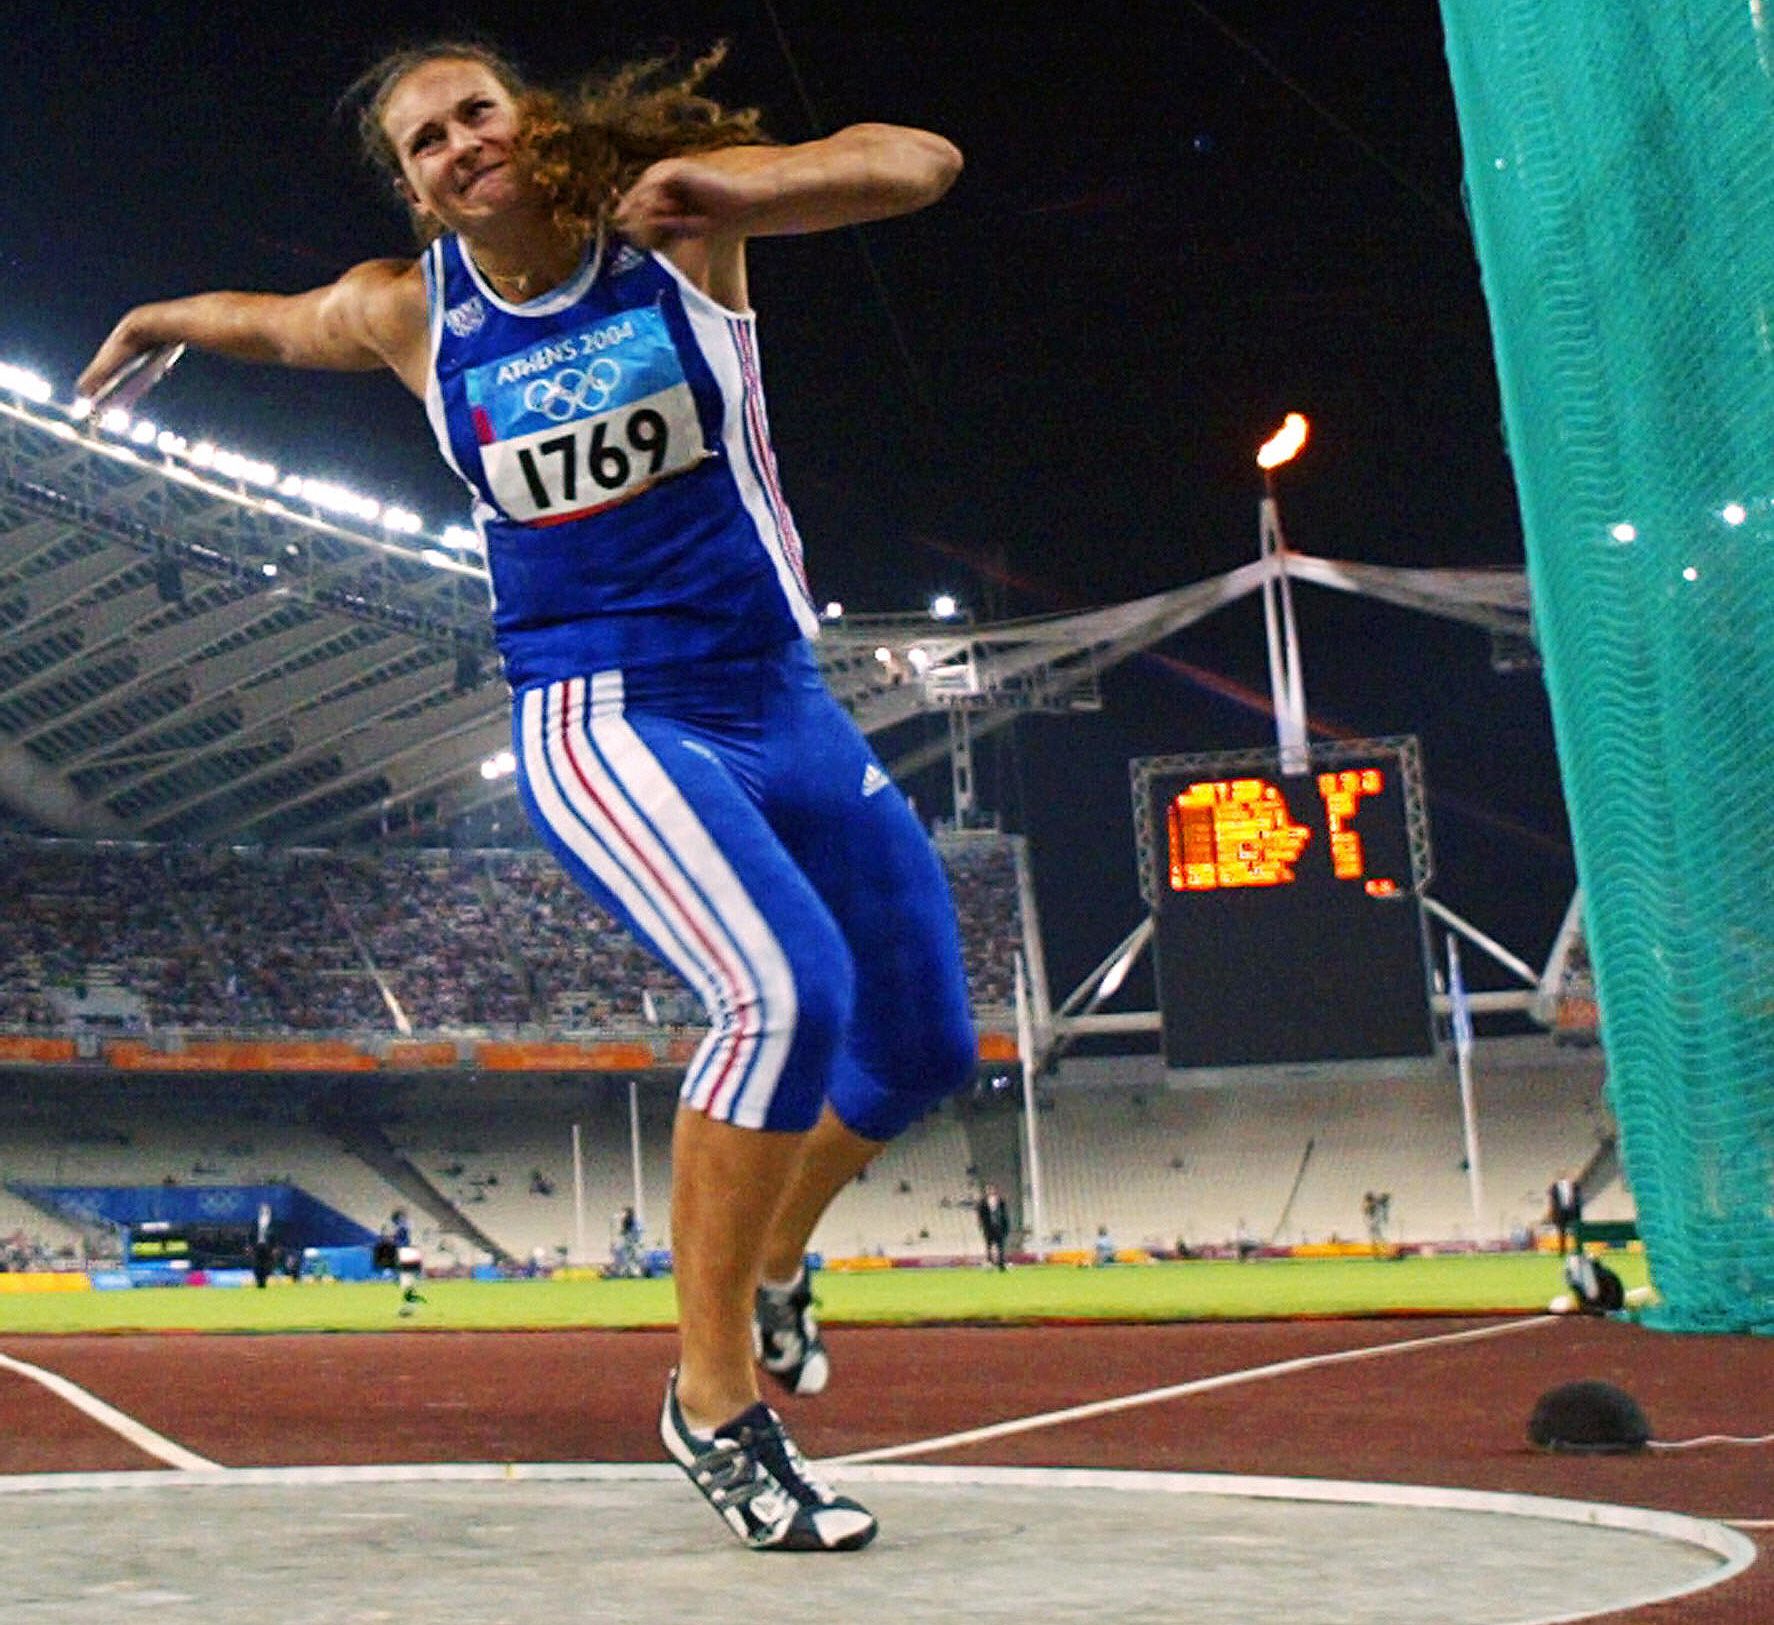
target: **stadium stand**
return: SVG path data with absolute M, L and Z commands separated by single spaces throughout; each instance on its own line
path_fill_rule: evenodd
M 1416 1071 L 1355 1065 L 1273 1080 L 1142 1077 L 1128 1060 L 1069 1060 L 1048 1086 L 1039 1121 L 1048 1245 L 1079 1249 L 1105 1224 L 1119 1243 L 1168 1253 L 1182 1237 L 1194 1248 L 1364 1241 L 1361 1195 L 1372 1188 L 1392 1195 L 1392 1240 L 1455 1245 L 1475 1238 L 1452 1068 L 1433 1061 Z M 0 1179 L 51 1183 L 220 1184 L 288 1181 L 372 1229 L 397 1205 L 412 1211 L 433 1262 L 471 1264 L 486 1258 L 308 1118 L 326 1082 L 264 1079 L 110 1080 L 98 1075 L 46 1090 L 21 1072 L 0 1085 Z M 579 1125 L 585 1201 L 583 1262 L 607 1258 L 615 1214 L 633 1199 L 626 1078 L 459 1075 L 433 1079 L 381 1077 L 362 1097 L 397 1150 L 510 1258 L 554 1264 L 576 1249 L 571 1138 Z M 1584 1166 L 1612 1132 L 1600 1099 L 1600 1054 L 1561 1046 L 1545 1036 L 1481 1042 L 1475 1064 L 1486 1213 L 1479 1240 L 1525 1239 L 1543 1219 L 1546 1185 L 1560 1168 Z M 812 1241 L 825 1256 L 972 1257 L 979 1251 L 968 1135 L 959 1112 L 947 1107 L 915 1126 L 840 1196 Z M 668 1242 L 671 1084 L 656 1077 L 638 1085 L 648 1244 Z M 60 1246 L 74 1240 L 34 1214 L 0 1203 L 0 1238 L 22 1228 Z M 1588 1193 L 1591 1219 L 1630 1219 L 1631 1197 L 1616 1181 Z
M 104 1254 L 103 1249 L 95 1249 L 77 1228 L 0 1188 L 0 1271 L 38 1271 Z M 0 1160 L 5 1156 L 4 1148 L 0 1148 Z
M 585 1207 L 585 1262 L 600 1262 L 610 1253 L 616 1215 L 634 1199 L 630 1129 L 624 1080 L 481 1080 L 474 1087 L 422 1085 L 405 1095 L 391 1134 L 398 1146 L 446 1196 L 518 1261 L 540 1254 L 553 1263 L 576 1252 L 571 1146 L 573 1126 L 579 1126 Z M 952 1114 L 940 1111 L 910 1130 L 836 1200 L 812 1240 L 812 1249 L 827 1256 L 955 1256 L 978 1250 L 966 1137 Z M 642 1211 L 648 1245 L 665 1245 L 670 1229 L 669 1149 L 676 1091 L 655 1081 L 638 1089 L 642 1167 Z
M 669 1024 L 699 1020 L 700 1008 L 675 976 L 637 946 L 578 891 L 558 866 L 533 854 L 502 853 L 482 859 L 501 916 L 530 975 L 547 1025 L 562 1031 L 588 1030 L 645 1019 L 642 991 L 651 996 L 657 1018 Z
M 535 1013 L 527 988 L 525 969 L 498 916 L 483 867 L 475 855 L 423 852 L 336 864 L 328 871 L 333 897 L 362 944 L 363 955 L 385 979 L 396 1006 L 415 1030 L 452 1030 L 514 1027 L 531 1021 Z
M 373 1230 L 403 1197 L 325 1133 L 302 1119 L 308 1105 L 300 1093 L 274 1081 L 197 1080 L 169 1085 L 134 1079 L 125 1085 L 101 1077 L 54 1089 L 34 1088 L 28 1075 L 8 1079 L 0 1097 L 0 1181 L 57 1185 L 230 1185 L 291 1184 Z M 40 1216 L 23 1227 L 46 1230 L 54 1222 Z M 11 1226 L 0 1216 L 0 1234 Z
M 812 1237 L 812 1249 L 826 1256 L 963 1256 L 979 1252 L 980 1239 L 972 1204 L 977 1194 L 968 1175 L 970 1156 L 964 1132 L 952 1112 L 945 1108 L 922 1120 L 889 1146 L 859 1181 L 853 1181 L 835 1200 Z
M 1161 1075 L 1133 1084 L 1113 1082 L 1130 1068 L 1107 1062 L 1067 1062 L 1040 1118 L 1049 1240 L 1064 1247 L 1083 1246 L 1103 1223 L 1119 1241 L 1169 1250 L 1180 1237 L 1194 1246 L 1224 1247 L 1240 1239 L 1283 1245 L 1365 1240 L 1360 1198 L 1369 1189 L 1391 1194 L 1391 1239 L 1418 1242 L 1457 1242 L 1475 1239 L 1458 1090 L 1451 1066 L 1434 1059 L 1416 1068 L 1376 1063 L 1293 1069 L 1270 1078 L 1187 1075 L 1168 1088 Z M 1475 1057 L 1478 1134 L 1485 1207 L 1481 1238 L 1520 1236 L 1543 1219 L 1547 1184 L 1560 1167 L 1583 1165 L 1612 1131 L 1601 1098 L 1603 1066 L 1598 1052 L 1564 1049 L 1544 1035 L 1486 1040 Z M 1631 1217 L 1631 1197 L 1616 1183 L 1594 1194 L 1587 1211 L 1595 1219 Z
M 609 1254 L 616 1214 L 634 1200 L 626 1080 L 538 1079 L 482 1079 L 472 1086 L 423 1083 L 405 1092 L 388 1128 L 395 1145 L 438 1189 L 512 1258 L 524 1262 L 540 1253 L 547 1262 L 602 1262 Z M 669 1232 L 669 1148 L 676 1090 L 656 1083 L 637 1091 L 643 1159 L 642 1213 L 649 1245 L 662 1245 Z M 579 1127 L 585 1211 L 584 1256 L 579 1258 L 574 1205 L 572 1130 Z
M 0 922 L 0 1029 L 39 1030 L 72 1026 L 231 1033 L 566 1032 L 698 1022 L 701 1010 L 684 985 L 574 889 L 548 855 L 538 850 L 477 853 L 223 850 L 11 839 L 0 842 L 0 891 L 19 902 Z M 1010 998 L 1012 954 L 1022 941 L 1014 842 L 988 832 L 966 832 L 941 843 L 955 890 L 975 1004 L 1001 1008 Z
M 0 839 L 0 1031 L 23 1034 L 321 1035 L 599 1035 L 648 1028 L 693 1046 L 699 1012 L 685 988 L 594 909 L 539 850 L 225 850 Z M 1595 1166 L 1613 1131 L 1600 1100 L 1603 1053 L 1553 1035 L 1481 1042 L 1476 1067 L 1485 1215 L 1473 1226 L 1454 1073 L 1444 1061 L 1166 1076 L 1154 1057 L 1068 1060 L 1044 1086 L 1040 1115 L 1047 1244 L 1085 1248 L 1102 1225 L 1129 1247 L 1362 1241 L 1364 1191 L 1388 1192 L 1394 1240 L 1441 1243 L 1524 1235 L 1541 1221 L 1547 1182 L 1561 1167 Z M 432 1255 L 476 1263 L 487 1254 L 459 1237 L 476 1228 L 510 1259 L 555 1262 L 581 1248 L 573 1207 L 572 1127 L 580 1127 L 586 1261 L 607 1256 L 615 1213 L 634 1199 L 625 1075 L 463 1072 L 446 1044 L 440 1075 L 382 1071 L 367 1090 L 317 1110 L 327 1079 L 114 1076 L 89 1068 L 77 1087 L 32 1087 L 24 1071 L 0 1076 L 0 1181 L 293 1183 L 371 1229 L 406 1205 Z M 813 1242 L 825 1255 L 973 1256 L 980 1246 L 971 1206 L 978 1182 L 962 1112 L 944 1108 L 910 1131 L 835 1202 Z M 1020 843 L 988 831 L 938 837 L 956 901 L 976 1011 L 1003 1015 L 1024 926 L 1018 906 Z M 658 1072 L 639 1083 L 648 1242 L 668 1239 L 671 1089 Z M 56 1250 L 79 1236 L 10 1197 L 0 1204 L 0 1238 L 29 1235 Z M 1617 1180 L 1588 1194 L 1592 1218 L 1630 1218 L 1633 1203 Z M 401 1155 L 440 1198 L 430 1214 L 402 1187 Z M 1578 939 L 1561 962 L 1569 982 L 1588 970 Z
M 1010 841 L 989 831 L 945 831 L 936 842 L 944 863 L 962 933 L 973 1008 L 1007 1008 L 1012 1002 L 1013 958 L 1021 944 L 1022 923 L 1017 903 L 1017 847 Z

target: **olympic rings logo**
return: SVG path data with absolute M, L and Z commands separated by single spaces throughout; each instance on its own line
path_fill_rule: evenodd
M 621 378 L 621 367 L 610 358 L 597 358 L 585 369 L 565 368 L 545 378 L 534 379 L 526 387 L 523 398 L 526 409 L 557 423 L 598 411 L 608 402 Z

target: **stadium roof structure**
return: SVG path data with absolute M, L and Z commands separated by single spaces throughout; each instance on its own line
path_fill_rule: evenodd
M 464 531 L 426 536 L 417 517 L 117 415 L 93 425 L 27 376 L 0 367 L 0 830 L 105 839 L 298 846 L 359 844 L 415 831 L 446 831 L 459 816 L 513 795 L 513 783 L 490 764 L 509 746 L 508 706 L 488 628 L 486 574 Z M 1258 587 L 1274 572 L 1468 621 L 1521 643 L 1529 637 L 1526 588 L 1520 572 L 1386 569 L 1287 554 L 1130 603 L 1079 613 L 988 625 L 920 616 L 837 616 L 825 627 L 820 658 L 830 685 L 868 734 L 890 736 L 921 715 L 948 713 L 950 738 L 919 728 L 898 756 L 884 739 L 883 754 L 902 773 L 943 758 L 956 732 L 985 733 L 1026 712 L 1097 708 L 1100 673 Z

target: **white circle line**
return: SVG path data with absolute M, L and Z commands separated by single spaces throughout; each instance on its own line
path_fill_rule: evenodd
M 959 1432 L 829 1458 L 828 1465 L 845 1467 L 928 1454 L 1233 1386 L 1332 1365 L 1377 1358 L 1443 1345 L 1494 1337 L 1556 1322 L 1558 1317 L 1538 1316 L 1475 1329 L 1296 1358 L 1052 1411 L 1037 1413 Z
M 1207 1496 L 1461 1512 L 1529 1518 L 1641 1534 L 1699 1548 L 1721 1559 L 1720 1568 L 1670 1589 L 1609 1601 L 1605 1609 L 1535 1617 L 1511 1625 L 1572 1625 L 1605 1612 L 1648 1606 L 1721 1585 L 1745 1571 L 1759 1555 L 1752 1539 L 1721 1522 L 1655 1509 L 1439 1486 L 1317 1479 L 1111 1469 L 877 1465 L 855 1467 L 844 1474 L 846 1482 L 1065 1490 Z M 0 1476 L 0 1495 L 110 1490 L 237 1488 L 250 1485 L 330 1485 L 356 1483 L 552 1481 L 606 1482 L 671 1481 L 681 1478 L 680 1469 L 663 1463 L 437 1463 L 277 1468 L 215 1468 L 201 1472 L 152 1470 L 130 1472 L 52 1473 Z
M 106 1403 L 63 1376 L 0 1353 L 0 1367 L 37 1382 L 89 1417 L 147 1454 L 184 1471 L 220 1470 L 218 1464 L 188 1450 Z

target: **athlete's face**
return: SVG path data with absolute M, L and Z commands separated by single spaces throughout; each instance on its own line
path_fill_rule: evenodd
M 402 167 L 401 192 L 417 213 L 434 218 L 447 229 L 459 231 L 500 212 L 523 197 L 523 184 L 511 160 L 519 121 L 511 95 L 487 67 L 471 60 L 444 59 L 423 63 L 398 83 L 384 108 L 382 124 Z

